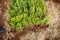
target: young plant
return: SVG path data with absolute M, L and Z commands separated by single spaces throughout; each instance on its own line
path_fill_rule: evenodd
M 24 26 L 35 24 L 36 24 L 36 25 L 45 23 L 47 19 L 46 16 L 46 9 L 45 5 L 44 0 L 11 0 L 9 5 L 8 6 L 8 12 L 9 10 L 8 14 L 10 18 L 10 23 L 11 27 L 18 29 L 22 28 Z

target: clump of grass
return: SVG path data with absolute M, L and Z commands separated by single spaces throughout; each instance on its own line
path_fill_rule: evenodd
M 22 28 L 23 26 L 35 24 L 37 25 L 38 24 L 42 24 L 46 22 L 47 21 L 47 17 L 45 16 L 46 14 L 46 7 L 44 1 L 45 0 L 11 0 L 9 5 L 8 6 L 8 12 L 9 10 L 8 14 L 10 18 L 10 23 L 11 27 L 18 29 Z

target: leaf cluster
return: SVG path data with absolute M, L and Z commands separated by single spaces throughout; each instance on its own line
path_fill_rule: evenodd
M 11 0 L 9 5 L 8 6 L 8 12 L 9 10 L 8 14 L 10 18 L 10 25 L 14 28 L 19 28 L 19 29 L 26 25 L 37 24 L 41 24 L 45 23 L 47 19 L 45 15 L 46 15 L 46 7 L 44 1 L 45 0 Z

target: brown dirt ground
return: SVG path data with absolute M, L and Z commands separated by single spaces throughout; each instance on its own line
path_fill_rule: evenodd
M 59 32 L 60 28 L 60 0 L 46 0 L 45 2 L 47 10 L 47 16 L 49 16 L 49 22 L 47 24 L 41 25 L 32 25 L 28 27 L 27 25 L 25 28 L 24 28 L 20 30 L 12 29 L 10 29 L 10 27 L 8 23 L 9 20 L 7 18 L 6 11 L 7 9 L 5 5 L 6 5 L 7 1 L 7 0 L 6 1 L 5 3 L 5 0 L 1 0 L 0 3 L 0 8 L 3 10 L 0 10 L 0 27 L 2 27 L 6 30 L 2 33 L 0 33 L 0 40 L 60 40 L 60 30 Z M 3 5 L 3 3 L 4 3 L 4 4 Z M 2 4 L 2 5 L 1 6 L 1 4 Z M 4 8 L 5 8 L 5 9 L 4 10 Z M 48 24 L 50 25 L 47 25 Z

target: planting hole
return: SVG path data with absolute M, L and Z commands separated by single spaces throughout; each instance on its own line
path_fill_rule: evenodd
M 4 28 L 2 27 L 0 27 L 0 33 L 3 32 L 4 32 Z

